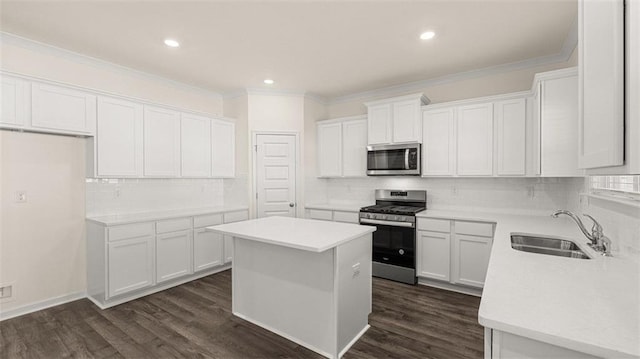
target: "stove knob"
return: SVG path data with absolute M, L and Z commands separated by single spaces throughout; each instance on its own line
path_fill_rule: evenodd
M 400 255 L 404 255 L 405 253 L 406 252 L 402 249 L 400 249 L 399 252 Z

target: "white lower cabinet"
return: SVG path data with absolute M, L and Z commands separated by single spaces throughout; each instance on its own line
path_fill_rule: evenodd
M 493 223 L 461 221 L 441 219 L 418 218 L 417 251 L 417 276 L 468 287 L 483 288 L 493 239 Z
M 348 211 L 317 209 L 307 209 L 305 218 L 312 219 L 330 221 L 348 223 L 359 224 L 359 211 Z
M 483 288 L 488 265 L 492 242 L 492 238 L 457 234 L 454 235 L 453 246 L 452 267 L 452 275 L 451 282 L 454 283 Z
M 447 233 L 420 231 L 418 235 L 417 249 L 418 257 L 417 275 L 423 277 L 446 281 L 450 281 L 450 259 L 451 235 Z
M 193 249 L 194 271 L 198 271 L 224 264 L 224 250 L 223 235 L 221 234 L 207 231 L 203 228 L 194 230 L 193 243 Z
M 154 237 L 150 235 L 108 243 L 108 269 L 107 273 L 108 279 L 108 298 L 151 286 L 154 284 L 154 260 L 155 256 L 154 245 Z
M 87 220 L 87 296 L 102 308 L 106 308 L 222 270 L 229 268 L 223 264 L 230 262 L 232 257 L 231 237 L 208 231 L 206 227 L 249 219 L 247 209 L 221 213 L 207 213 L 191 217 L 182 217 L 124 224 L 111 225 Z
M 192 240 L 192 235 L 191 230 L 184 230 L 182 231 L 162 234 L 158 234 L 156 238 L 156 277 L 158 283 L 190 274 L 192 270 L 191 260 L 192 256 L 191 244 Z
M 230 212 L 224 214 L 224 223 L 232 223 L 242 221 L 249 219 L 248 211 L 242 211 Z M 233 258 L 233 237 L 229 235 L 224 235 L 224 263 L 232 262 Z

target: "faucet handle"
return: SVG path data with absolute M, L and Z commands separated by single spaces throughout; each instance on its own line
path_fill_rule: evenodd
M 599 238 L 603 237 L 603 227 L 591 216 L 587 214 L 584 214 L 582 215 L 590 219 L 593 223 L 592 229 L 592 234 L 593 234 L 595 238 Z

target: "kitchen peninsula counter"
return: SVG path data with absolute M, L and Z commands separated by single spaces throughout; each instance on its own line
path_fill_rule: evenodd
M 371 312 L 371 240 L 375 227 L 352 224 L 283 217 L 267 217 L 253 220 L 208 227 L 209 230 L 233 236 L 234 256 L 232 281 L 232 306 L 233 314 L 273 332 L 329 358 L 339 358 L 369 329 L 368 316 Z

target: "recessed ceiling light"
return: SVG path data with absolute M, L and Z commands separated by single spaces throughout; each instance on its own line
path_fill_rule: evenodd
M 180 46 L 179 42 L 173 39 L 165 39 L 164 41 L 165 45 L 169 47 L 176 48 Z
M 425 32 L 420 35 L 420 39 L 425 40 L 431 39 L 435 36 L 435 32 L 431 31 L 426 31 L 428 32 Z
M 270 79 L 266 79 L 265 78 L 264 83 L 269 85 L 274 84 L 274 80 Z

